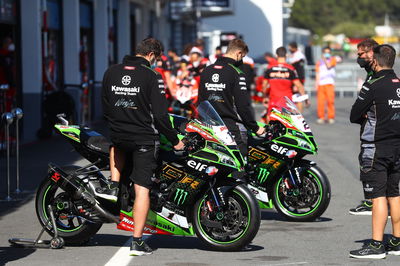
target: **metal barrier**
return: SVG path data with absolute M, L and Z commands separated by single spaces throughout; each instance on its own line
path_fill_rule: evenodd
M 366 73 L 364 69 L 362 69 L 357 65 L 353 63 L 339 63 L 335 68 L 336 72 L 335 81 L 335 91 L 339 97 L 344 97 L 350 95 L 355 98 L 357 94 L 363 83 L 365 79 Z M 315 73 L 315 66 L 311 66 L 307 65 L 305 68 L 306 79 L 305 84 L 305 89 L 308 94 L 312 95 L 316 94 Z

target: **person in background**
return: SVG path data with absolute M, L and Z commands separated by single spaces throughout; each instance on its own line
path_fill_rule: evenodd
M 222 50 L 221 46 L 217 46 L 215 49 L 215 53 L 209 56 L 209 63 L 211 64 L 215 63 L 216 60 L 224 54 L 222 54 Z
M 305 56 L 300 50 L 296 42 L 292 42 L 290 43 L 289 44 L 289 48 L 290 54 L 288 58 L 288 63 L 292 65 L 295 69 L 297 73 L 300 82 L 304 87 L 305 79 L 305 66 L 306 60 Z M 299 101 L 295 103 L 301 112 L 303 110 L 303 106 L 302 102 Z M 296 85 L 293 89 L 294 94 L 299 95 L 299 89 Z
M 327 106 L 327 120 L 329 124 L 335 123 L 335 108 L 334 104 L 335 96 L 335 71 L 336 61 L 335 57 L 331 55 L 331 49 L 328 47 L 324 47 L 322 50 L 322 57 L 316 64 L 316 78 L 315 83 L 317 94 L 317 117 L 318 115 L 317 123 L 322 124 L 326 122 L 325 115 L 325 106 Z
M 266 93 L 269 97 L 267 104 L 268 104 L 267 118 L 266 121 L 267 121 L 272 108 L 280 106 L 284 100 L 285 96 L 292 100 L 293 92 L 293 88 L 295 85 L 298 89 L 301 95 L 305 95 L 304 88 L 299 79 L 296 71 L 292 65 L 286 63 L 286 56 L 287 52 L 285 47 L 279 47 L 276 51 L 277 59 L 277 63 L 274 65 L 270 65 L 265 73 L 264 78 L 264 86 Z M 308 99 L 306 103 L 308 106 Z

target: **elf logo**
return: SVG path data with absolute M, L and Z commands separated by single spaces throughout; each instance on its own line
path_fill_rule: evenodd
M 288 150 L 288 148 L 286 148 L 279 146 L 275 144 L 274 143 L 271 147 L 272 150 L 280 154 L 285 154 Z
M 208 167 L 208 165 L 207 165 L 193 161 L 194 160 L 189 160 L 187 163 L 189 167 L 196 169 L 194 170 L 202 171 Z

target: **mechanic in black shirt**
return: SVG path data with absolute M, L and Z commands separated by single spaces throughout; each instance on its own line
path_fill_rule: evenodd
M 357 44 L 357 62 L 361 68 L 364 68 L 367 73 L 365 80 L 365 82 L 369 81 L 372 77 L 374 73 L 371 68 L 371 64 L 373 57 L 373 49 L 379 45 L 375 40 L 371 39 L 365 39 Z M 372 215 L 372 199 L 364 199 L 360 204 L 355 207 L 350 209 L 349 213 L 353 215 Z
M 356 258 L 385 258 L 386 250 L 390 254 L 400 255 L 400 196 L 399 192 L 400 170 L 400 81 L 392 69 L 396 54 L 395 49 L 389 45 L 378 45 L 373 51 L 372 69 L 375 73 L 370 80 L 364 83 L 356 101 L 352 107 L 350 117 L 350 121 L 361 125 L 360 137 L 361 141 L 361 151 L 359 156 L 360 166 L 360 178 L 363 185 L 365 199 L 372 199 L 372 241 L 366 246 L 358 250 L 351 251 L 350 256 Z M 383 243 L 383 237 L 388 215 L 388 203 L 391 211 L 393 234 L 386 247 Z
M 223 57 L 218 58 L 215 63 L 205 68 L 200 77 L 199 96 L 199 102 L 207 100 L 211 103 L 223 120 L 229 130 L 233 135 L 243 157 L 247 157 L 247 130 L 243 127 L 243 123 L 248 128 L 260 135 L 265 132 L 265 128 L 259 127 L 254 117 L 254 111 L 252 107 L 249 93 L 247 90 L 245 74 L 235 65 L 248 53 L 248 48 L 245 42 L 239 39 L 231 40 L 228 45 L 226 53 Z
M 153 253 L 151 248 L 141 239 L 150 204 L 149 190 L 152 184 L 151 178 L 157 165 L 156 161 L 159 139 L 159 132 L 165 135 L 178 151 L 184 147 L 183 143 L 178 139 L 176 131 L 172 128 L 167 111 L 167 105 L 164 82 L 160 74 L 150 67 L 161 54 L 162 50 L 161 42 L 150 37 L 140 42 L 136 48 L 136 56 L 125 56 L 122 64 L 111 66 L 105 73 L 103 79 L 102 101 L 104 114 L 109 124 L 111 140 L 114 146 L 110 152 L 110 166 L 113 184 L 109 189 L 102 192 L 99 196 L 115 201 L 118 194 L 118 183 L 127 153 L 132 154 L 133 168 L 130 177 L 134 183 L 135 194 L 134 211 L 134 217 L 135 225 L 131 247 L 130 255 L 144 255 Z

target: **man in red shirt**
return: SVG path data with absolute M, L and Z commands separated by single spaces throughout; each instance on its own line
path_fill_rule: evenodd
M 284 100 L 284 96 L 286 96 L 290 99 L 292 99 L 293 93 L 293 86 L 295 86 L 299 89 L 299 93 L 303 95 L 305 94 L 304 87 L 300 81 L 296 71 L 293 66 L 286 63 L 286 54 L 287 52 L 285 47 L 279 47 L 276 51 L 277 59 L 276 63 L 269 66 L 265 73 L 264 77 L 265 79 L 263 88 L 266 88 L 267 96 L 269 93 L 268 115 L 269 117 L 270 112 L 273 107 L 279 107 Z M 306 100 L 306 104 L 308 104 L 308 100 Z

